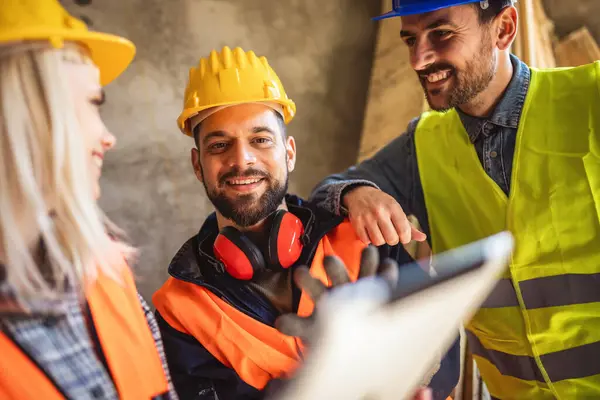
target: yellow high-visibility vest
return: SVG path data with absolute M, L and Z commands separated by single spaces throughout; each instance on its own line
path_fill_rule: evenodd
M 494 398 L 509 399 L 600 399 L 600 61 L 582 67 L 545 70 L 532 69 L 530 86 L 524 105 L 516 139 L 510 194 L 508 198 L 484 170 L 456 110 L 443 113 L 431 112 L 423 114 L 415 132 L 416 150 L 429 221 L 433 253 L 439 253 L 508 229 L 515 236 L 516 246 L 509 269 L 485 303 L 466 327 L 470 346 L 487 387 Z

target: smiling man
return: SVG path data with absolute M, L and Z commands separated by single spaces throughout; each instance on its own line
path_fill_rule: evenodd
M 509 51 L 517 33 L 519 15 L 511 0 L 392 0 L 394 10 L 380 18 L 401 17 L 401 35 L 408 49 L 411 65 L 420 80 L 431 109 L 411 122 L 406 133 L 393 140 L 372 158 L 322 182 L 312 198 L 339 215 L 347 215 L 363 241 L 379 245 L 425 239 L 425 233 L 435 254 L 509 229 L 517 241 L 509 272 L 467 326 L 468 343 L 492 397 L 506 399 L 600 398 L 600 61 L 579 67 L 541 70 L 527 66 Z M 405 215 L 416 215 L 424 232 L 412 228 Z
M 400 34 L 409 49 L 416 49 L 410 60 L 422 86 L 430 107 L 438 111 L 445 111 L 460 105 L 465 105 L 467 113 L 477 112 L 476 107 L 490 107 L 493 96 L 479 96 L 487 89 L 501 90 L 511 78 L 511 66 L 508 59 L 497 66 L 497 58 L 490 45 L 492 39 L 490 30 L 484 29 L 477 23 L 473 23 L 473 14 L 477 13 L 472 9 L 466 13 L 464 7 L 450 7 L 436 13 L 429 14 L 427 18 L 412 15 L 406 16 Z M 505 36 L 503 46 L 507 44 L 511 36 Z M 432 61 L 433 51 L 437 52 L 437 58 Z M 495 8 L 504 3 L 496 1 Z M 484 12 L 483 18 L 490 14 Z M 484 97 L 488 97 L 487 105 Z M 479 100 L 471 104 L 473 100 Z
M 410 260 L 402 246 L 367 247 L 356 235 L 348 221 L 287 193 L 289 174 L 295 169 L 296 147 L 294 138 L 286 134 L 286 126 L 295 115 L 295 105 L 287 96 L 281 83 L 265 58 L 238 48 L 232 50 L 226 47 L 200 60 L 198 68 L 191 68 L 184 109 L 179 119 L 179 129 L 196 140 L 191 152 L 191 162 L 197 178 L 202 183 L 216 211 L 207 218 L 198 234 L 185 243 L 169 265 L 170 278 L 153 296 L 167 356 L 175 387 L 182 399 L 263 399 L 268 383 L 290 376 L 303 358 L 304 345 L 298 330 L 298 318 L 312 315 L 314 298 L 328 286 L 336 286 L 376 273 L 378 269 L 393 282 L 395 262 L 401 264 Z M 458 359 L 443 361 L 438 376 L 431 385 L 435 398 L 446 398 L 458 380 Z

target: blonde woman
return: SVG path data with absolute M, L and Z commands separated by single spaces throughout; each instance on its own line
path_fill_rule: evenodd
M 111 35 L 89 32 L 83 23 L 69 15 L 56 0 L 1 0 L 0 8 L 0 399 L 174 399 L 176 395 L 172 389 L 155 322 L 146 304 L 138 295 L 127 261 L 134 250 L 118 239 L 118 230 L 106 218 L 96 203 L 104 154 L 114 146 L 115 138 L 106 128 L 99 115 L 99 107 L 104 100 L 103 86 L 118 76 L 133 59 L 135 48 L 129 41 Z

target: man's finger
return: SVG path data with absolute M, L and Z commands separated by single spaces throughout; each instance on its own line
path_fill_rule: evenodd
M 356 233 L 359 238 L 363 243 L 367 244 L 371 243 L 366 228 L 360 219 L 354 219 L 350 218 L 351 225 L 352 225 Z
M 391 246 L 395 246 L 399 243 L 400 239 L 399 235 L 391 219 L 388 220 L 380 221 L 378 225 L 386 243 Z
M 350 279 L 348 275 L 347 269 L 343 262 L 339 257 L 331 255 L 332 256 L 326 256 L 323 261 L 326 272 L 334 287 L 340 285 L 346 284 L 350 282 Z
M 399 239 L 402 244 L 408 244 L 411 240 L 411 229 L 412 227 L 406 215 L 400 207 L 395 207 L 391 213 L 391 219 L 397 233 L 398 233 Z
M 320 298 L 326 290 L 326 286 L 319 280 L 313 277 L 310 273 L 307 267 L 302 266 L 295 269 L 293 276 L 294 281 L 298 287 L 308 295 L 314 303 L 317 303 Z
M 312 319 L 299 317 L 298 315 L 289 313 L 291 314 L 285 314 L 276 319 L 275 324 L 275 328 L 282 333 L 289 336 L 295 336 L 304 339 L 309 338 L 313 323 Z
M 366 229 L 368 233 L 369 237 L 371 243 L 376 246 L 380 246 L 385 244 L 385 241 L 382 234 L 377 221 L 375 220 L 370 220 L 366 225 Z
M 412 240 L 419 241 L 417 242 L 422 242 L 426 240 L 427 239 L 427 235 L 421 231 L 417 229 L 413 226 L 411 224 L 411 234 Z
M 388 283 L 392 289 L 395 289 L 398 283 L 399 277 L 399 267 L 396 261 L 390 258 L 387 258 L 382 261 L 378 271 L 379 275 L 385 279 Z
M 372 246 L 368 246 L 362 251 L 361 256 L 359 276 L 359 279 L 362 278 L 375 275 L 377 273 L 377 269 L 379 262 L 379 253 L 376 247 Z
M 399 243 L 400 239 L 399 233 L 392 219 L 393 214 L 389 214 L 384 217 L 380 216 L 377 222 L 377 226 L 378 225 L 382 235 L 385 242 L 391 246 L 395 246 Z

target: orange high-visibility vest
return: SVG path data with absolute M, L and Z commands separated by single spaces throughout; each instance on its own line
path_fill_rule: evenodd
M 93 321 L 102 349 L 97 349 L 103 352 L 119 398 L 126 400 L 149 400 L 168 392 L 168 385 L 166 375 L 139 300 L 131 271 L 127 265 L 122 266 L 123 283 L 118 283 L 99 272 L 98 278 L 89 288 L 86 295 Z M 53 381 L 8 337 L 0 331 L 0 400 L 22 400 L 35 399 L 54 400 L 65 399 L 59 388 L 55 387 Z
M 225 366 L 234 370 L 248 384 L 260 390 L 273 378 L 286 377 L 292 373 L 301 359 L 303 345 L 300 339 L 282 334 L 273 327 L 264 324 L 236 309 L 204 287 L 191 283 L 171 278 L 153 295 L 153 302 L 157 310 L 169 325 L 180 332 L 193 336 L 218 360 Z M 335 255 L 342 259 L 347 268 L 350 279 L 354 281 L 358 278 L 361 254 L 366 245 L 359 240 L 349 222 L 345 221 L 322 238 L 317 247 L 310 270 L 311 274 L 328 286 L 332 286 L 323 267 L 323 258 L 327 255 Z M 307 316 L 312 313 L 314 305 L 311 299 L 303 292 L 299 304 L 298 315 Z

